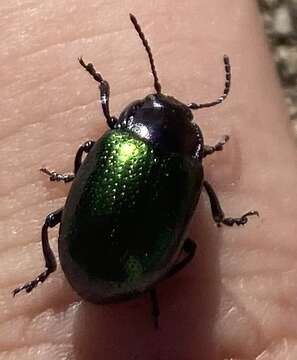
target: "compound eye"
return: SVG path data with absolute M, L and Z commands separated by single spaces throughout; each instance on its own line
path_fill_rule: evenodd
M 132 131 L 142 138 L 147 139 L 147 140 L 150 139 L 150 132 L 148 127 L 143 124 L 139 123 L 135 123 L 137 124 L 133 124 L 133 126 L 131 128 Z
M 155 99 L 155 95 L 154 94 L 150 94 L 145 97 L 145 101 L 154 101 Z

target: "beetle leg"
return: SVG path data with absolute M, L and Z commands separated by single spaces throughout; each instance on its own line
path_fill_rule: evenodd
M 117 121 L 116 117 L 110 115 L 109 102 L 110 94 L 110 90 L 109 83 L 105 80 L 102 78 L 101 74 L 97 72 L 92 63 L 90 63 L 86 64 L 83 60 L 81 56 L 78 60 L 81 66 L 85 68 L 85 69 L 94 79 L 96 81 L 99 83 L 100 96 L 102 108 L 105 117 L 107 121 L 108 126 L 112 129 L 114 128 Z
M 73 180 L 75 176 L 74 174 L 61 174 L 54 171 L 49 171 L 49 170 L 45 168 L 41 168 L 40 171 L 49 176 L 50 181 L 55 181 L 59 182 L 62 181 L 66 183 L 73 181 Z
M 225 144 L 229 141 L 230 137 L 228 135 L 224 135 L 222 139 L 216 144 L 214 146 L 204 145 L 203 152 L 203 157 L 205 157 L 211 154 L 212 154 L 217 151 L 222 151 Z
M 90 140 L 89 140 L 80 146 L 76 154 L 74 164 L 74 174 L 76 175 L 80 166 L 81 166 L 82 161 L 82 157 L 83 153 L 87 153 L 88 154 L 95 143 L 94 141 Z
M 42 228 L 41 236 L 42 238 L 42 248 L 45 261 L 45 266 L 46 270 L 43 272 L 33 280 L 13 290 L 13 296 L 14 296 L 21 291 L 25 290 L 28 293 L 32 291 L 39 283 L 43 283 L 51 273 L 55 271 L 57 267 L 55 257 L 50 247 L 48 236 L 48 228 L 52 228 L 61 222 L 62 213 L 64 208 L 62 208 L 48 215 Z
M 188 104 L 188 107 L 193 110 L 197 110 L 197 109 L 210 107 L 221 104 L 227 97 L 230 91 L 231 83 L 231 67 L 229 57 L 225 54 L 223 60 L 224 60 L 225 74 L 225 86 L 224 91 L 222 96 L 221 96 L 216 100 L 215 101 L 201 104 L 192 103 Z
M 186 255 L 182 260 L 173 265 L 173 266 L 166 275 L 166 277 L 170 277 L 172 276 L 184 268 L 193 258 L 195 254 L 196 248 L 197 247 L 195 242 L 189 238 L 187 238 L 184 243 L 182 249 L 182 253 L 183 251 Z
M 159 321 L 160 311 L 158 299 L 156 290 L 155 288 L 151 290 L 150 291 L 150 297 L 152 308 L 152 315 L 154 319 L 154 324 L 156 329 L 160 328 L 159 327 Z
M 187 238 L 184 242 L 181 252 L 184 252 L 186 255 L 182 260 L 174 264 L 170 270 L 169 270 L 165 276 L 167 278 L 168 278 L 174 275 L 185 267 L 193 258 L 195 254 L 196 249 L 196 245 L 194 241 L 189 238 Z M 152 289 L 150 292 L 151 301 L 152 307 L 152 314 L 154 318 L 155 326 L 158 330 L 159 326 L 159 318 L 160 312 L 156 289 Z
M 239 226 L 239 225 L 243 225 L 247 223 L 248 221 L 248 217 L 251 216 L 255 216 L 253 215 L 259 216 L 259 215 L 258 211 L 250 211 L 246 213 L 240 217 L 236 218 L 231 218 L 233 217 L 226 218 L 214 190 L 211 186 L 207 181 L 204 181 L 204 186 L 209 197 L 210 202 L 211 206 L 212 214 L 214 220 L 217 224 L 219 227 L 222 224 L 229 226 L 233 226 L 235 224 Z
M 74 173 L 66 174 L 61 174 L 54 171 L 51 171 L 45 168 L 42 168 L 39 170 L 49 176 L 50 181 L 55 181 L 59 182 L 60 181 L 64 181 L 64 183 L 67 183 L 73 181 L 78 170 L 80 166 L 81 166 L 83 153 L 87 153 L 88 154 L 92 147 L 95 143 L 94 141 L 89 140 L 80 146 L 76 154 L 74 164 Z
M 95 141 L 89 140 L 88 140 L 78 148 L 75 158 L 74 163 L 74 173 L 70 174 L 60 174 L 54 171 L 51 171 L 45 168 L 41 168 L 40 171 L 49 176 L 50 181 L 64 181 L 64 183 L 67 183 L 71 181 L 75 178 L 75 176 L 79 169 L 82 162 L 82 158 L 84 151 L 87 155 L 89 153 L 92 147 L 95 143 Z

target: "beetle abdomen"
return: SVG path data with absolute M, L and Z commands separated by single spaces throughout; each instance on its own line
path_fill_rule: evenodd
M 183 233 L 198 200 L 202 179 L 202 169 L 193 172 L 193 166 L 200 166 L 198 162 L 175 154 L 162 154 L 148 142 L 125 130 L 113 130 L 107 132 L 94 146 L 78 173 L 68 196 L 60 229 L 59 246 L 60 257 L 63 270 L 76 291 L 91 301 L 96 302 L 115 301 L 117 297 L 123 297 L 142 292 L 163 276 L 173 262 L 180 247 Z M 72 276 L 76 277 L 74 282 Z

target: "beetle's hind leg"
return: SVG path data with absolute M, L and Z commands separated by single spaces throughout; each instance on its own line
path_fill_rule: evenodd
M 159 323 L 160 309 L 157 294 L 155 287 L 154 289 L 150 290 L 150 297 L 152 309 L 152 314 L 154 321 L 155 328 L 158 329 L 159 327 Z
M 247 223 L 248 221 L 248 217 L 251 216 L 255 216 L 253 215 L 259 216 L 259 215 L 258 211 L 250 211 L 246 213 L 240 217 L 235 218 L 231 217 L 225 217 L 224 213 L 221 207 L 220 203 L 216 194 L 214 190 L 211 186 L 207 181 L 204 181 L 204 186 L 208 195 L 210 201 L 213 219 L 217 224 L 219 227 L 222 224 L 229 226 L 233 226 L 235 224 L 239 226 L 239 225 L 243 225 Z
M 188 237 L 185 241 L 181 250 L 182 253 L 185 253 L 185 257 L 181 260 L 173 265 L 173 266 L 168 272 L 166 275 L 167 278 L 172 276 L 174 275 L 185 267 L 193 258 L 195 254 L 197 245 L 194 241 L 189 238 Z
M 224 150 L 223 149 L 225 144 L 229 141 L 230 137 L 228 135 L 224 135 L 221 140 L 216 143 L 216 144 L 212 146 L 208 145 L 204 145 L 203 152 L 203 157 L 205 157 L 214 153 L 215 152 Z
M 43 283 L 51 273 L 55 271 L 57 267 L 55 257 L 50 247 L 48 236 L 48 228 L 52 228 L 61 222 L 61 220 L 63 209 L 59 209 L 52 213 L 47 216 L 43 226 L 41 234 L 42 240 L 42 248 L 45 261 L 45 271 L 43 272 L 33 280 L 13 290 L 13 296 L 14 296 L 21 291 L 25 290 L 28 293 L 32 291 L 39 283 Z
M 195 242 L 188 238 L 185 241 L 181 250 L 181 253 L 185 253 L 185 257 L 172 266 L 173 267 L 169 270 L 165 276 L 165 278 L 171 277 L 172 276 L 184 268 L 193 258 L 195 254 L 196 246 Z M 152 313 L 154 320 L 155 328 L 158 329 L 159 327 L 159 323 L 160 309 L 157 294 L 155 287 L 154 289 L 150 290 L 150 297 L 152 308 Z
M 96 81 L 99 83 L 100 97 L 103 112 L 107 122 L 108 126 L 112 129 L 114 128 L 116 123 L 117 123 L 117 118 L 113 116 L 110 115 L 109 103 L 110 93 L 110 87 L 108 82 L 104 79 L 103 78 L 100 73 L 96 72 L 96 70 L 93 64 L 91 63 L 86 64 L 82 58 L 81 56 L 78 60 L 80 64 L 94 79 Z

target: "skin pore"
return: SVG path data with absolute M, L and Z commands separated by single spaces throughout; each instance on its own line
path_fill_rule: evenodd
M 296 147 L 288 125 L 287 112 L 267 47 L 254 1 L 230 0 L 171 2 L 167 0 L 144 2 L 125 0 L 121 2 L 71 0 L 43 2 L 33 0 L 9 1 L 0 4 L 1 26 L 1 60 L 0 219 L 1 223 L 0 244 L 0 360 L 92 360 L 96 359 L 147 360 L 272 360 L 297 359 L 297 257 Z M 163 91 L 185 102 L 204 102 L 214 100 L 221 94 L 224 81 L 223 54 L 229 54 L 232 68 L 232 83 L 230 96 L 221 106 L 192 112 L 203 132 L 206 144 L 213 145 L 226 133 L 231 137 L 223 152 L 212 154 L 204 161 L 205 177 L 215 188 L 227 216 L 238 216 L 249 210 L 259 210 L 260 218 L 251 218 L 245 227 L 217 228 L 212 220 L 207 196 L 203 193 L 189 230 L 189 236 L 197 242 L 197 255 L 191 264 L 176 276 L 157 287 L 161 310 L 160 331 L 154 329 L 148 295 L 125 304 L 103 306 L 92 305 L 81 301 L 67 283 L 60 268 L 41 286 L 28 295 L 22 293 L 12 299 L 11 290 L 39 274 L 44 266 L 40 240 L 40 230 L 46 215 L 64 204 L 70 185 L 52 183 L 37 169 L 45 167 L 63 172 L 72 171 L 75 153 L 79 145 L 88 139 L 97 140 L 107 128 L 98 102 L 99 96 L 97 85 L 75 60 L 83 54 L 85 62 L 92 62 L 111 85 L 111 112 L 117 116 L 125 105 L 153 91 L 153 82 L 146 54 L 128 16 L 130 12 L 136 15 L 151 46 Z M 49 232 L 53 249 L 57 253 L 57 228 Z

